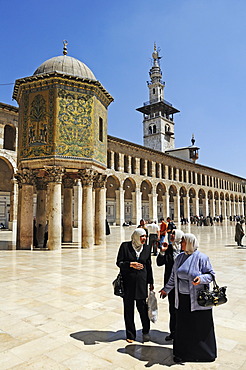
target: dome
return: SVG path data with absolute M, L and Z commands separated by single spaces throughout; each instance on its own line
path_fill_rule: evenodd
M 49 59 L 40 65 L 36 70 L 33 75 L 43 74 L 48 73 L 54 72 L 58 72 L 82 78 L 86 78 L 92 80 L 96 80 L 96 78 L 91 70 L 82 62 L 70 56 L 64 55 L 55 57 Z

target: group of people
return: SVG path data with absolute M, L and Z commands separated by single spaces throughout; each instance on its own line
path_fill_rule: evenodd
M 180 363 L 188 361 L 211 362 L 217 357 L 217 353 L 212 312 L 212 308 L 199 306 L 197 302 L 197 294 L 199 289 L 212 281 L 215 274 L 208 257 L 199 251 L 197 238 L 192 234 L 186 234 L 181 230 L 174 228 L 170 231 L 166 243 L 165 239 L 169 229 L 161 225 L 166 222 L 162 220 L 159 229 L 159 251 L 156 260 L 158 266 L 165 265 L 164 286 L 159 292 L 162 299 L 168 295 L 170 319 L 169 324 L 171 333 L 165 337 L 166 341 L 173 341 L 173 358 L 175 362 Z M 140 316 L 142 327 L 143 341 L 148 341 L 150 337 L 150 321 L 148 315 L 148 307 L 146 302 L 148 291 L 154 290 L 154 282 L 151 257 L 151 243 L 146 244 L 147 234 L 151 235 L 152 230 L 140 221 L 140 226 L 132 233 L 131 241 L 123 242 L 119 249 L 116 264 L 120 269 L 123 280 L 124 290 L 123 304 L 126 333 L 126 341 L 132 343 L 136 338 L 136 330 L 134 320 L 134 307 L 135 303 Z

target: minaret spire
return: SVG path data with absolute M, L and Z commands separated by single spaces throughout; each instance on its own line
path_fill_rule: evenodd
M 63 55 L 67 55 L 67 48 L 68 42 L 65 40 L 63 40 L 63 46 L 64 44 L 63 51 Z

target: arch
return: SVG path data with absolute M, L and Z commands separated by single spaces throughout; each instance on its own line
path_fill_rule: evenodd
M 151 135 L 152 133 L 152 128 L 151 124 L 148 128 L 148 134 Z
M 214 194 L 214 198 L 215 200 L 219 200 L 219 195 L 217 191 L 215 191 Z
M 125 189 L 124 198 L 129 200 L 132 199 L 132 192 L 135 191 L 136 187 L 136 185 L 135 181 L 131 178 L 127 178 L 124 180 L 123 187 L 124 191 Z
M 144 158 L 140 158 L 140 175 L 146 175 L 146 168 L 145 163 L 146 163 Z
M 198 198 L 201 199 L 205 199 L 206 195 L 205 197 L 205 191 L 203 189 L 199 189 L 198 194 Z
M 213 199 L 213 194 L 211 190 L 209 190 L 208 193 L 208 199 L 211 200 Z
M 193 187 L 189 189 L 189 197 L 191 198 L 195 198 L 196 196 L 196 192 L 194 188 Z
M 162 201 L 162 197 L 166 194 L 166 188 L 164 184 L 160 182 L 159 182 L 156 187 L 157 199 L 158 201 Z
M 15 151 L 16 147 L 16 128 L 12 126 L 7 124 L 4 128 L 4 138 L 3 149 L 5 149 Z
M 165 133 L 170 132 L 170 127 L 167 123 L 165 126 Z
M 220 195 L 220 200 L 224 200 L 224 196 L 225 197 L 223 192 L 221 192 Z
M 226 192 L 225 197 L 226 201 L 229 201 L 229 194 L 227 193 Z
M 119 189 L 120 185 L 120 183 L 119 179 L 115 176 L 111 176 L 113 175 L 107 177 L 106 186 L 106 198 L 116 199 L 116 196 L 115 191 Z
M 135 157 L 131 157 L 131 172 L 132 174 L 136 174 L 136 158 Z
M 156 125 L 153 125 L 153 134 L 157 133 L 156 132 Z
M 11 180 L 13 179 L 14 171 L 12 164 L 3 157 L 0 157 L 0 192 L 11 192 L 12 190 L 12 184 Z
M 179 195 L 182 197 L 183 197 L 187 196 L 187 191 L 185 187 L 183 186 L 182 186 L 179 191 Z
M 148 194 L 150 194 L 152 190 L 152 185 L 149 180 L 144 180 L 141 184 L 140 189 L 142 193 L 142 200 L 149 200 Z

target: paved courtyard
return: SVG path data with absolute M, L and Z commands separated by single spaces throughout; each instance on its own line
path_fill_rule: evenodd
M 168 330 L 168 301 L 158 299 L 159 307 L 158 321 L 151 326 L 151 342 L 141 343 L 141 325 L 136 314 L 136 323 L 138 330 L 137 340 L 132 344 L 125 342 L 124 325 L 122 311 L 122 299 L 113 295 L 112 282 L 118 272 L 115 261 L 120 242 L 128 239 L 134 227 L 111 227 L 111 235 L 107 237 L 107 246 L 100 248 L 95 246 L 85 250 L 78 249 L 75 245 L 67 245 L 60 251 L 21 251 L 11 250 L 11 232 L 0 230 L 0 369 L 117 369 L 160 369 L 166 367 L 192 369 L 246 369 L 246 302 L 245 295 L 246 249 L 238 249 L 234 241 L 234 223 L 227 222 L 210 227 L 184 226 L 183 231 L 196 233 L 200 244 L 200 250 L 209 255 L 219 284 L 228 286 L 228 303 L 214 309 L 214 317 L 218 349 L 218 359 L 213 363 L 187 363 L 183 365 L 174 364 L 172 358 L 172 344 L 166 343 L 164 338 Z M 154 256 L 152 257 L 155 281 L 155 291 L 159 290 L 163 283 L 163 268 L 156 265 Z

